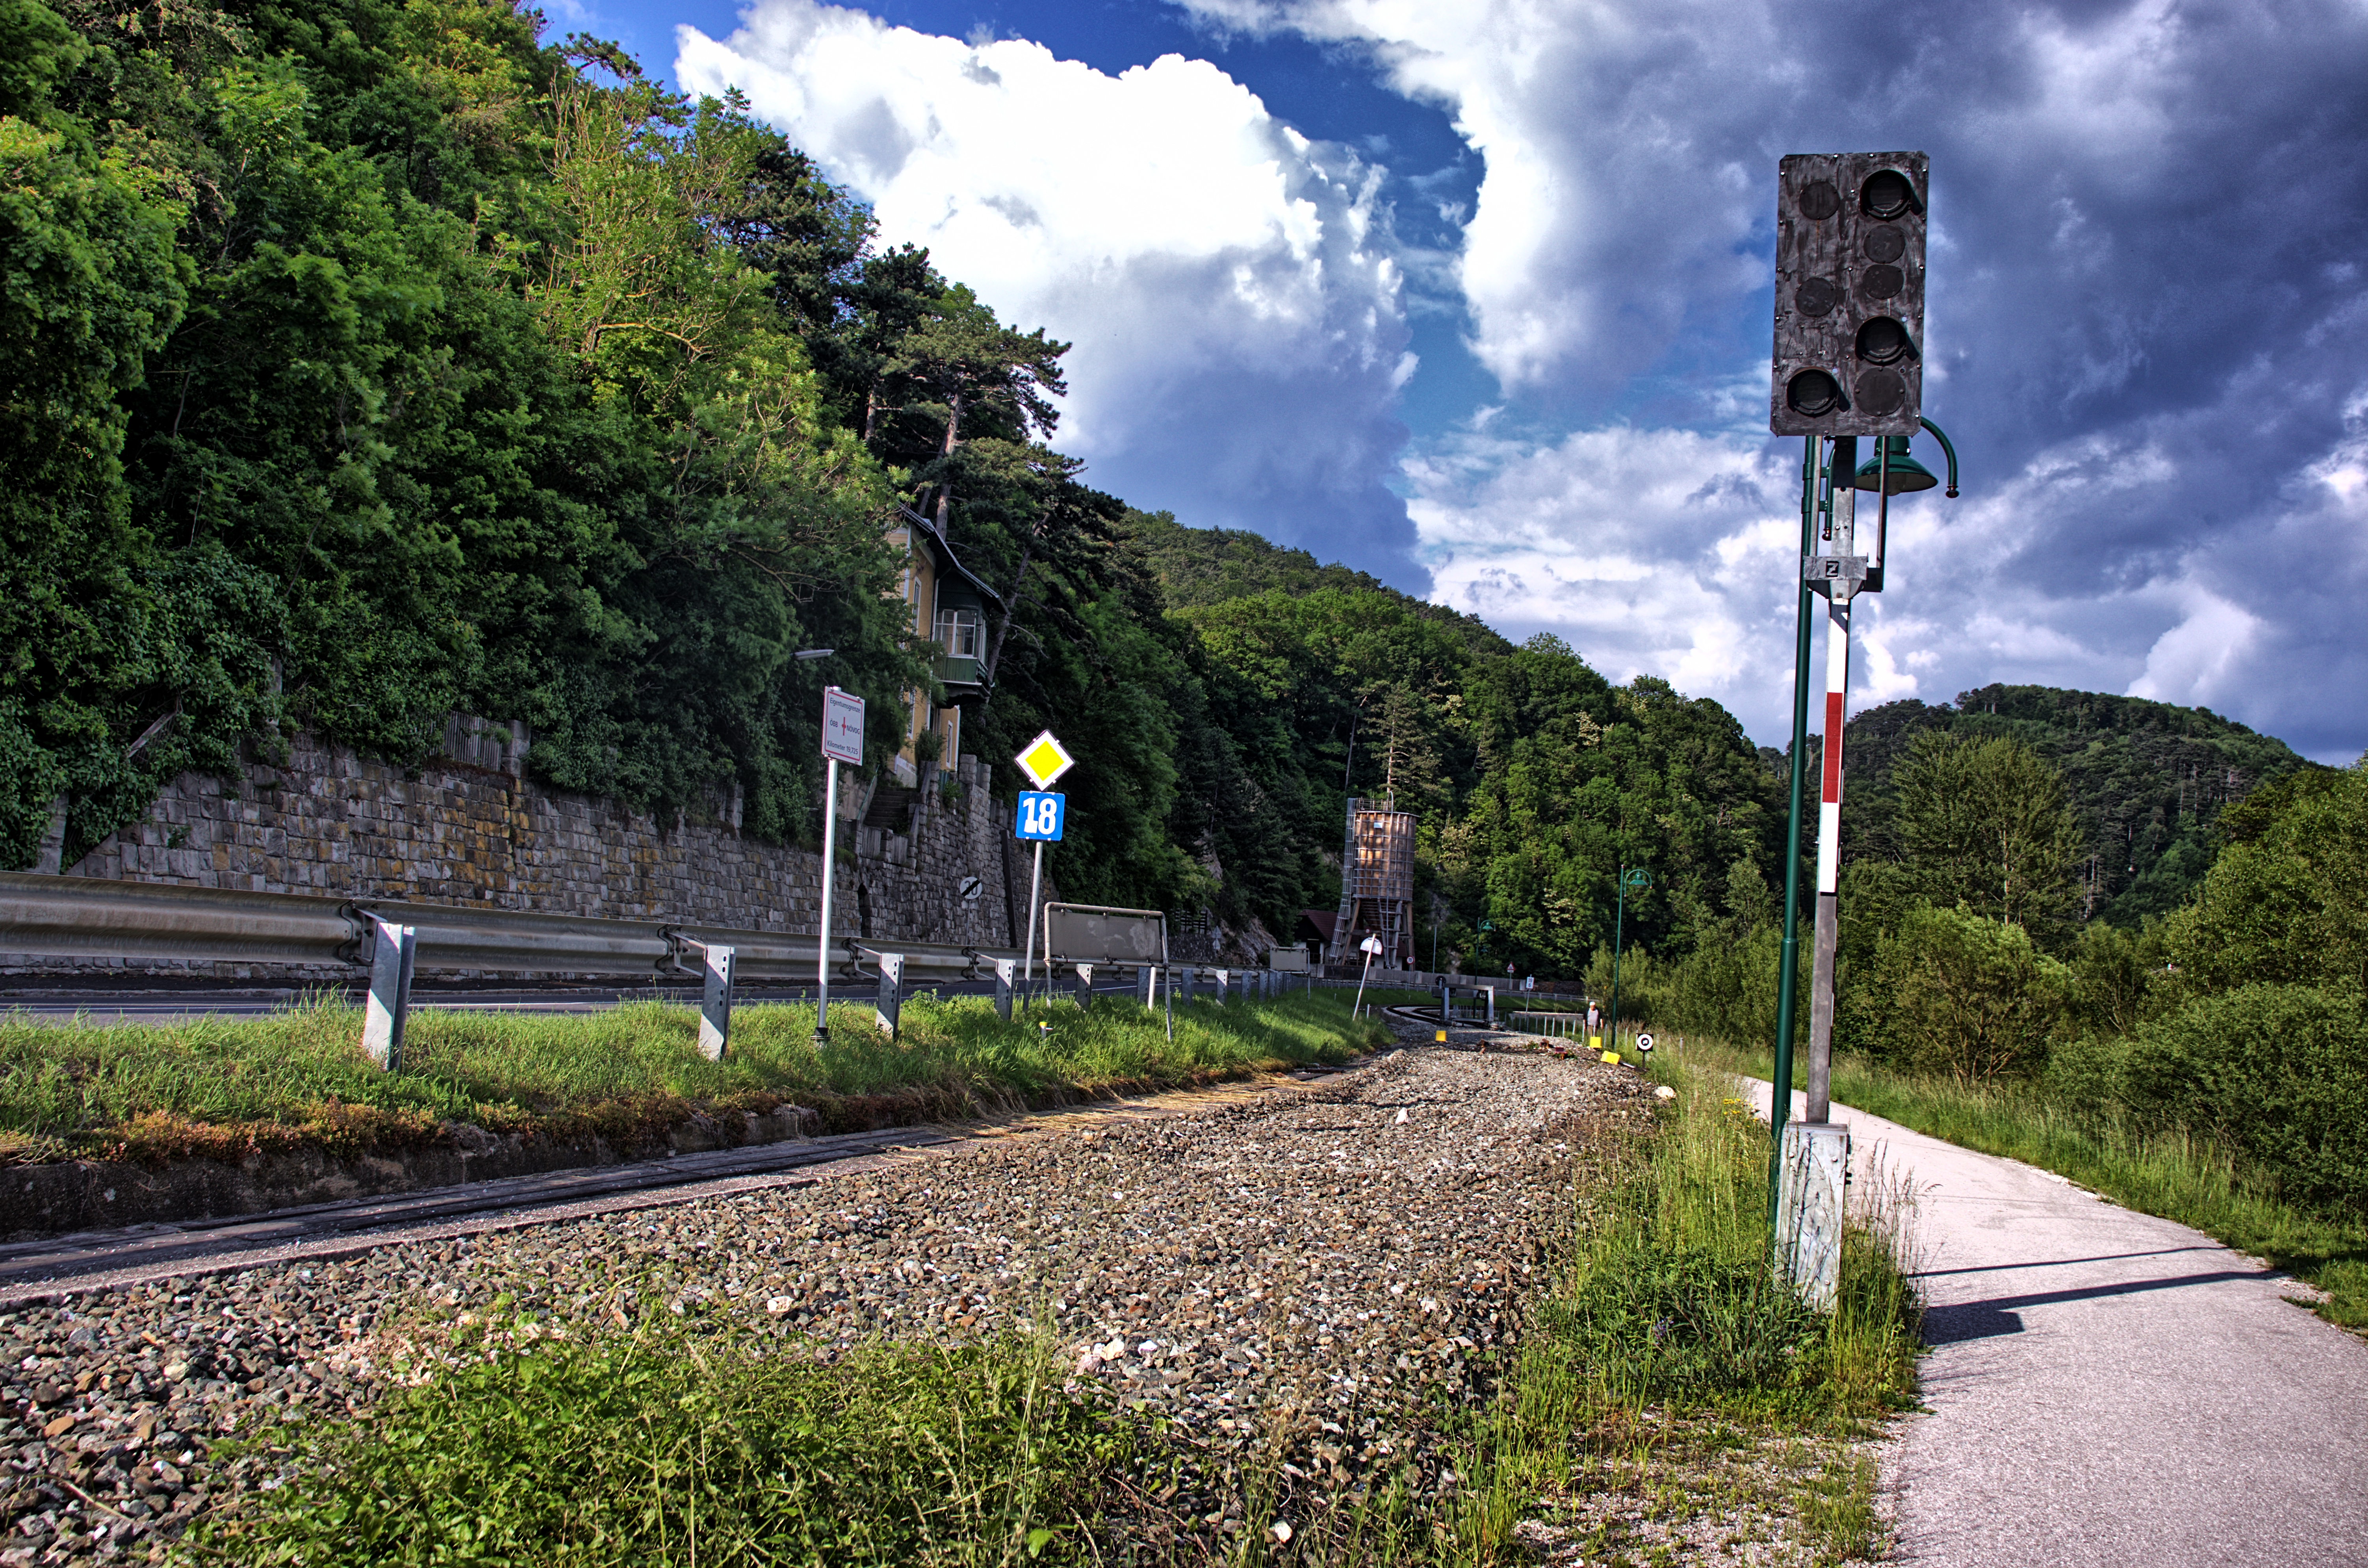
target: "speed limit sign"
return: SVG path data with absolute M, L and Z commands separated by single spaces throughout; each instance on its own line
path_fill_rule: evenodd
M 1654 1037 L 1649 1033 L 1640 1033 L 1635 1039 L 1636 1049 L 1643 1052 L 1650 1052 L 1654 1048 Z

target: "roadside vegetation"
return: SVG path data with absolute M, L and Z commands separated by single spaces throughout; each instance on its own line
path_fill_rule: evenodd
M 2257 1256 L 2325 1293 L 2316 1309 L 2329 1320 L 2354 1330 L 2368 1330 L 2368 1222 L 2339 1204 L 2308 1204 L 2286 1196 L 2282 1182 L 2227 1140 L 2181 1125 L 2151 1124 L 2106 1101 L 2073 1100 L 2045 1082 L 1969 1084 L 1952 1077 L 1906 1072 L 1846 1054 L 1835 1062 L 1832 1091 L 1837 1102 L 1956 1144 L 2047 1169 L 2133 1210 L 2185 1223 L 2238 1251 Z M 1685 1046 L 1688 1061 L 1767 1079 L 1773 1069 L 1768 1053 L 1738 1051 L 1709 1039 L 1692 1039 Z M 1793 1087 L 1805 1087 L 1805 1067 L 1796 1065 Z
M 529 1349 L 461 1340 L 436 1375 L 398 1393 L 365 1426 L 318 1431 L 295 1479 L 192 1544 L 196 1562 L 342 1568 L 397 1562 L 618 1565 L 723 1563 L 960 1565 L 1082 1561 L 1099 1484 L 1129 1458 L 1138 1434 L 1090 1403 L 1064 1392 L 1054 1350 L 1043 1334 L 959 1349 L 871 1341 L 840 1353 L 722 1337 L 670 1323 L 587 1344 L 552 1340 Z
M 195 1562 L 683 1563 L 696 1561 L 971 1563 L 1151 1562 L 1123 1526 L 1175 1464 L 1167 1434 L 1069 1377 L 1045 1324 L 959 1350 L 874 1340 L 850 1348 L 734 1330 L 732 1317 L 659 1313 L 577 1337 L 521 1317 L 496 1317 L 437 1342 L 367 1420 L 255 1438 L 251 1458 L 288 1473 L 188 1548 Z M 1494 1564 L 1526 1562 L 1548 1543 L 1594 1561 L 1656 1561 L 1690 1544 L 1749 1540 L 1782 1562 L 1871 1559 L 1882 1546 L 1867 1437 L 1912 1398 L 1918 1309 L 1902 1271 L 1903 1217 L 1880 1182 L 1864 1197 L 1847 1243 L 1839 1310 L 1821 1316 L 1773 1281 L 1766 1267 L 1765 1130 L 1712 1074 L 1667 1071 L 1677 1097 L 1579 1164 L 1566 1238 L 1479 1408 L 1442 1402 L 1435 1433 L 1457 1482 L 1445 1507 L 1420 1505 L 1404 1478 L 1377 1473 L 1354 1505 L 1291 1531 L 1244 1530 L 1213 1560 L 1228 1563 Z M 1281 1461 L 1229 1473 L 1243 1519 L 1273 1518 Z
M 1870 1442 L 1885 1418 L 1912 1405 L 1921 1335 L 1903 1189 L 1880 1178 L 1856 1183 L 1835 1312 L 1815 1312 L 1768 1268 L 1768 1132 L 1720 1072 L 1693 1070 L 1661 1058 L 1651 1071 L 1677 1092 L 1652 1134 L 1610 1152 L 1598 1189 L 1579 1195 L 1567 1260 L 1538 1309 L 1492 1407 L 1469 1437 L 1472 1486 L 1452 1528 L 1454 1562 L 1525 1561 L 1535 1549 L 1576 1550 L 1583 1561 L 1656 1562 L 1736 1539 L 1761 1542 L 1775 1561 L 1835 1562 L 1874 1558 L 1883 1545 Z
M 1938 1137 L 2051 1169 L 2130 1207 L 2182 1221 L 2321 1288 L 2323 1315 L 2354 1329 L 2368 1328 L 2368 766 L 2293 771 L 2219 810 L 2205 838 L 2213 858 L 2192 898 L 2128 929 L 2082 915 L 2078 833 L 2060 779 L 2010 735 L 1970 739 L 1922 732 L 1906 744 L 1842 887 L 1835 1028 L 1837 1099 Z M 1622 968 L 1622 1012 L 1673 1037 L 1736 1044 L 1725 1064 L 1767 1076 L 1775 1026 L 1779 931 L 1750 878 L 1737 869 L 1738 903 L 1761 910 L 1725 945 L 1668 962 L 1631 950 Z
M 360 1051 L 361 1009 L 337 999 L 317 999 L 256 1018 L 208 1017 L 176 1026 L 60 1024 L 0 1017 L 0 1158 L 17 1165 L 66 1158 L 162 1159 L 315 1146 L 342 1151 L 416 1145 L 445 1136 L 444 1123 L 467 1122 L 496 1133 L 632 1141 L 658 1135 L 700 1115 L 766 1113 L 791 1102 L 817 1110 L 826 1130 L 848 1130 L 1198 1083 L 1349 1058 L 1388 1041 L 1385 1025 L 1350 1016 L 1346 995 L 1325 991 L 1266 1001 L 1179 1006 L 1171 1042 L 1163 1018 L 1123 1000 L 1099 1000 L 1089 1011 L 1060 1000 L 1004 1024 L 985 998 L 908 999 L 894 1041 L 875 1028 L 871 1003 L 833 1005 L 831 1045 L 815 1048 L 813 1006 L 756 1004 L 734 1008 L 730 1052 L 718 1063 L 699 1053 L 695 1008 L 661 1002 L 632 1003 L 597 1014 L 560 1016 L 415 1008 L 407 1025 L 403 1072 L 378 1072 Z

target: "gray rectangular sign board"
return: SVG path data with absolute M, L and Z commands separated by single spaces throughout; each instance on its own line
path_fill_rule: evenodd
M 1160 912 L 1053 903 L 1045 905 L 1045 954 L 1047 962 L 1110 962 L 1160 966 L 1166 962 L 1164 916 Z

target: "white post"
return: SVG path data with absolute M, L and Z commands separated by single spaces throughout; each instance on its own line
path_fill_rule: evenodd
M 1022 991 L 1032 982 L 1032 960 L 1038 920 L 1043 841 L 1038 840 L 1035 845 L 1029 909 L 1028 940 L 1023 949 Z
M 699 1041 L 702 1056 L 714 1062 L 724 1059 L 729 1040 L 736 951 L 732 947 L 702 946 L 703 991 Z
M 364 1052 L 374 1065 L 387 1072 L 399 1071 L 416 958 L 416 927 L 391 924 L 373 915 L 368 916 L 373 931 L 372 964 L 363 1037 Z
M 1352 1004 L 1352 1018 L 1358 1017 L 1361 1007 L 1361 998 L 1372 962 L 1372 953 L 1367 952 L 1364 958 L 1364 962 L 1355 1000 Z
M 1820 1125 L 1829 1120 L 1832 1036 L 1837 959 L 1839 847 L 1853 581 L 1828 582 L 1828 623 L 1823 746 L 1818 814 L 1818 849 L 1813 946 L 1813 964 L 1804 1121 Z M 1833 513 L 1833 553 L 1845 556 L 1854 553 L 1854 494 L 1846 476 L 1837 472 Z
M 835 880 L 835 841 L 837 760 L 826 758 L 826 809 L 823 852 L 818 971 L 819 999 L 814 1041 L 819 1046 L 828 1044 L 827 1012 L 829 998 L 833 890 Z

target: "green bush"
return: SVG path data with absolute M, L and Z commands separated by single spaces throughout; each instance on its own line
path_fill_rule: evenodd
M 1654 1018 L 1671 1027 L 1737 1041 L 1773 1042 L 1779 1006 L 1782 936 L 1781 923 L 1758 925 L 1736 938 L 1707 941 L 1667 971 L 1666 1000 L 1655 1007 Z M 1804 1022 L 1811 971 L 1811 949 L 1805 921 L 1797 953 L 1797 985 Z
M 2260 982 L 2368 989 L 2368 765 L 2340 769 L 2314 769 L 2282 779 L 2228 812 L 2219 825 L 2225 843 L 2198 896 L 2167 920 L 2164 936 L 2180 983 L 2192 995 Z
M 2120 1038 L 2084 1040 L 2062 1050 L 2047 1073 L 2047 1088 L 2061 1104 L 2119 1112 L 2146 1129 L 2181 1129 L 2220 1139 L 2291 1201 L 2368 1210 L 2368 1016 L 2356 996 L 2314 986 L 2264 983 L 2198 999 Z
M 1869 996 L 1861 1003 L 1888 1016 L 1880 1026 L 1883 1054 L 1922 1069 L 1948 1074 L 1963 1082 L 1987 1081 L 2039 1069 L 2069 1012 L 2075 991 L 2071 970 L 2038 950 L 2023 927 L 1970 913 L 1923 906 L 1909 909 L 1878 944 Z
M 2171 999 L 2171 976 L 2166 973 L 2166 948 L 2161 922 L 2150 921 L 2138 931 L 2124 930 L 2099 920 L 2081 928 L 2070 960 L 2075 981 L 2074 1012 L 2080 1025 L 2105 1034 L 2124 1034 L 2162 1011 Z

